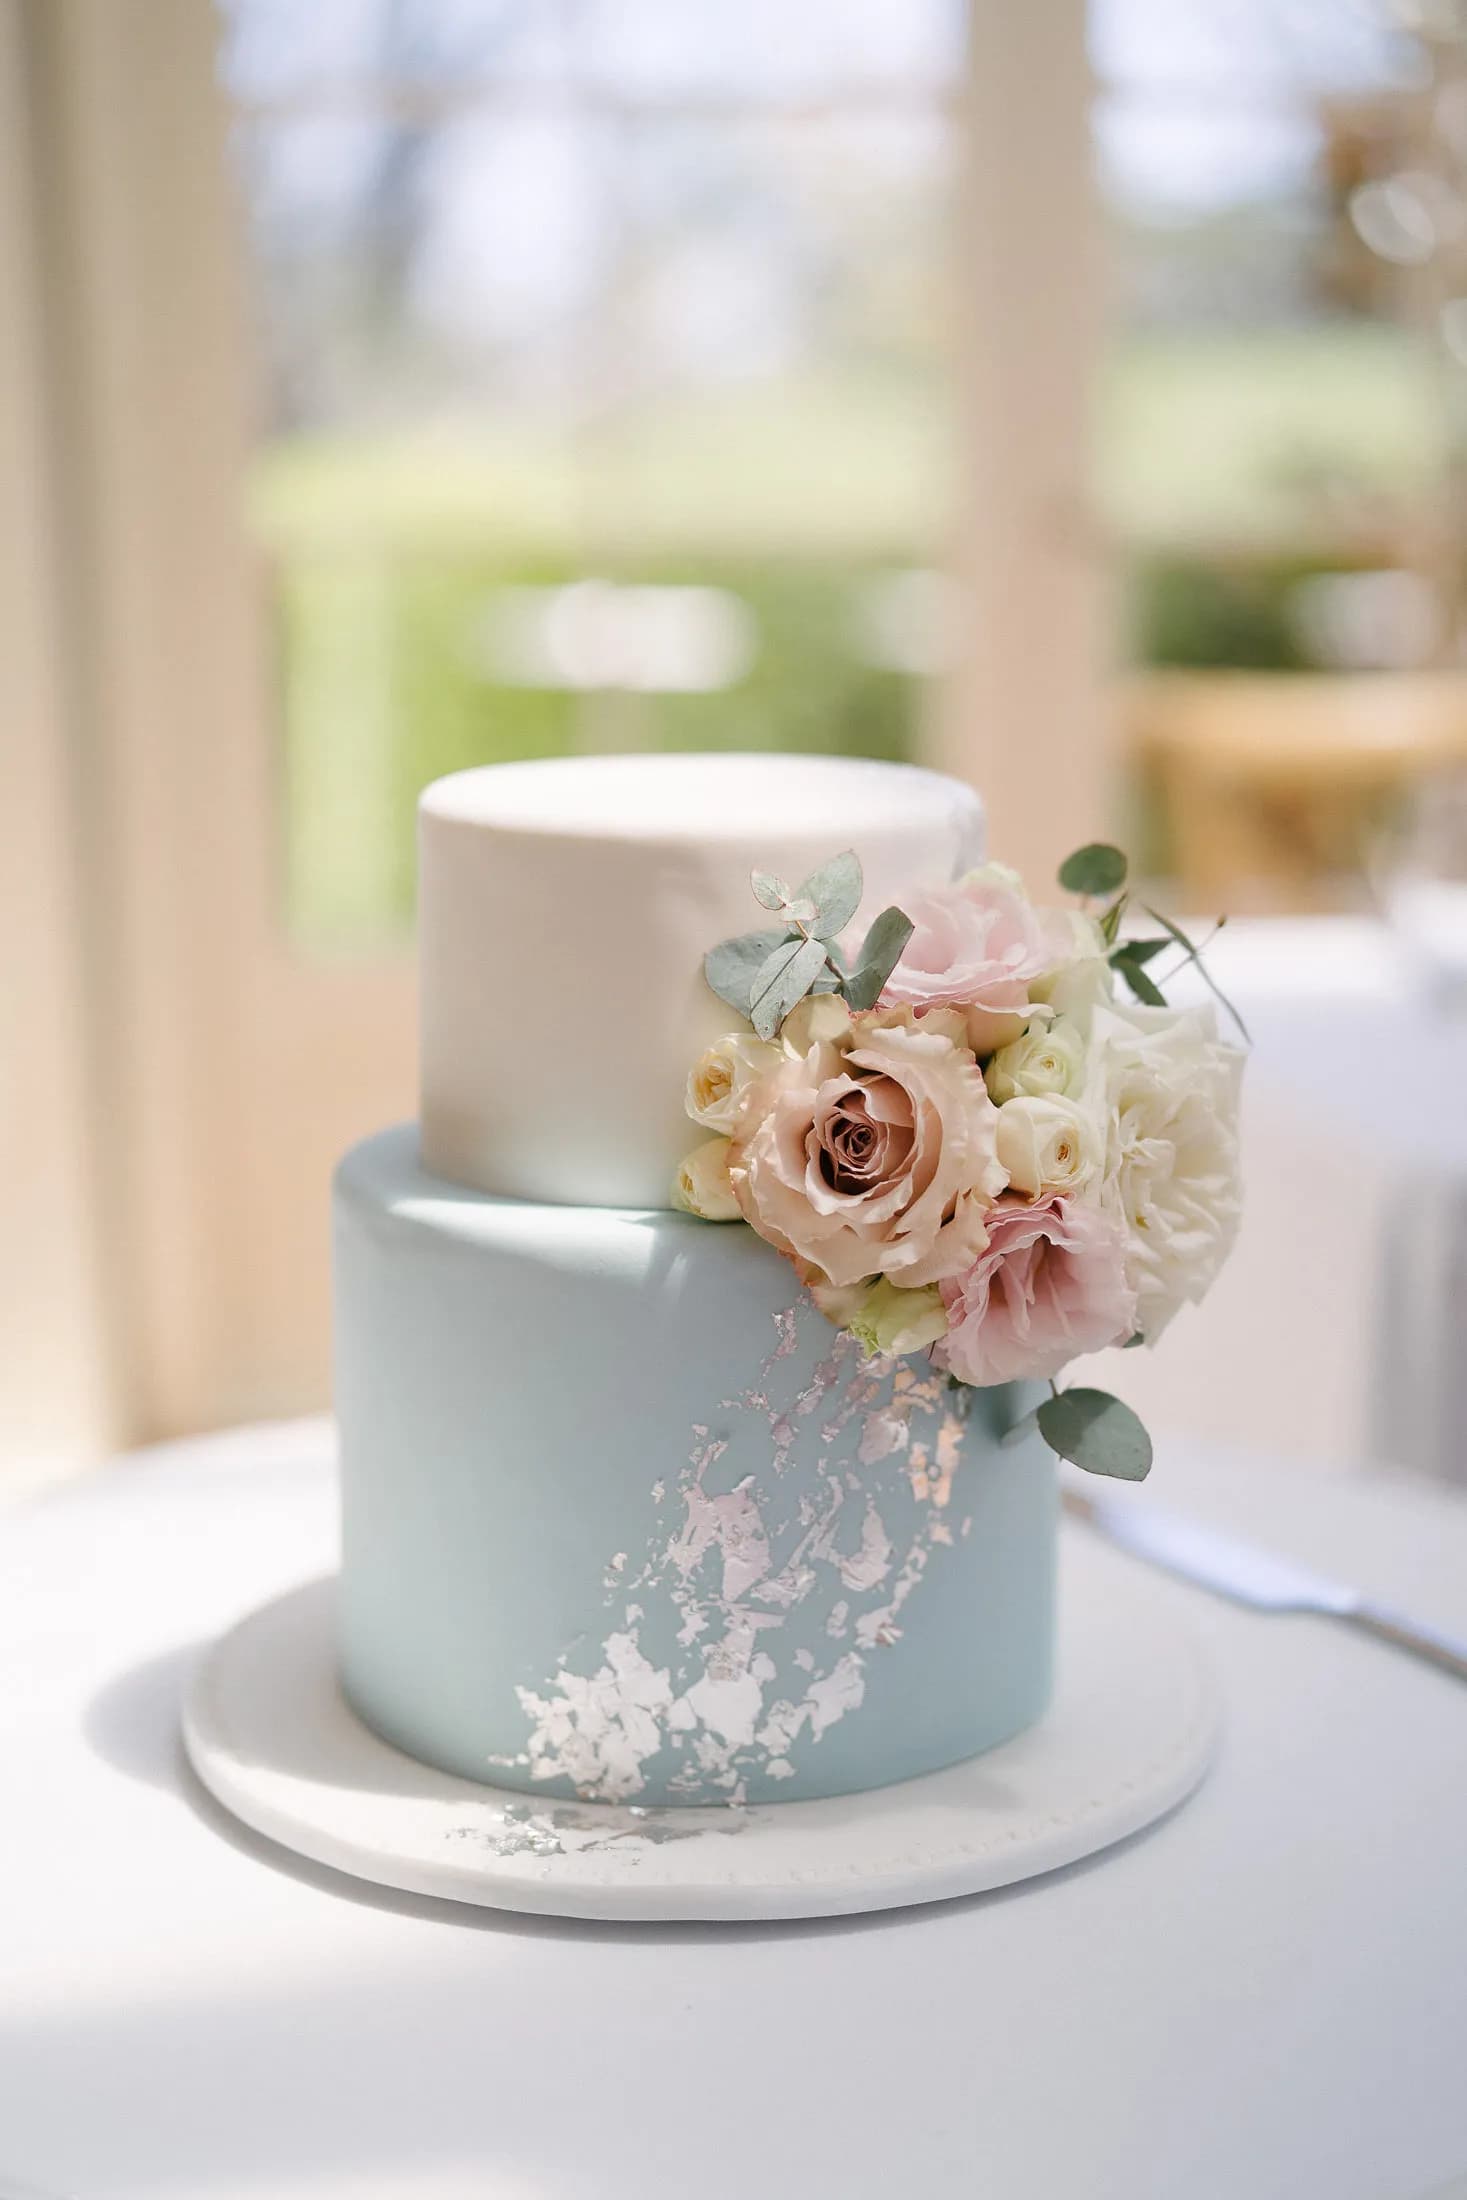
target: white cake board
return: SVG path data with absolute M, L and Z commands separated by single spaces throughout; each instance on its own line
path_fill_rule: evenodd
M 334 1672 L 333 1581 L 314 1581 L 263 1607 L 223 1637 L 196 1668 L 184 1708 L 188 1756 L 208 1790 L 248 1827 L 317 1862 L 399 1890 L 519 1911 L 614 1920 L 747 1920 L 824 1916 L 914 1904 L 996 1888 L 1074 1862 L 1148 1826 L 1188 1795 L 1206 1771 L 1217 1728 L 1216 1695 L 1207 1665 L 1175 1608 L 1176 1592 L 1082 1537 L 1068 1539 L 1058 1685 L 1053 1709 L 1037 1727 L 980 1757 L 932 1775 L 846 1798 L 740 1808 L 651 1809 L 571 1803 L 470 1782 L 422 1765 L 376 1738 L 345 1704 Z

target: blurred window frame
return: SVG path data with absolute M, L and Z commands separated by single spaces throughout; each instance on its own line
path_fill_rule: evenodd
M 76 1235 L 96 1273 L 98 1343 L 78 1355 L 117 1372 L 91 1422 L 95 1441 L 170 1434 L 317 1402 L 324 1396 L 329 1314 L 326 1182 L 341 1145 L 414 1107 L 414 987 L 408 954 L 308 959 L 294 949 L 280 920 L 271 678 L 261 582 L 243 524 L 241 495 L 255 410 L 240 217 L 233 200 L 212 0 L 0 0 L 14 45 L 12 93 L 32 117 L 24 161 L 44 371 L 64 585 L 53 592 L 43 678 L 65 669 L 66 770 L 40 719 L 35 739 L 54 783 L 48 873 L 58 893 L 69 852 L 78 853 L 85 921 L 57 917 L 54 938 L 74 940 L 63 982 L 85 1034 L 67 1076 L 92 1096 L 55 1167 L 79 1193 Z M 961 227 L 961 524 L 952 562 L 968 598 L 963 655 L 938 710 L 928 758 L 980 784 L 1000 854 L 1038 872 L 1096 824 L 1106 776 L 1099 687 L 1100 551 L 1086 501 L 1088 387 L 1099 322 L 1083 0 L 1032 10 L 973 0 L 965 122 L 973 147 Z

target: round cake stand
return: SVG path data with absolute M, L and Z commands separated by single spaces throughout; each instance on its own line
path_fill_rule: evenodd
M 511 1910 L 610 1920 L 752 1920 L 825 1916 L 928 1902 L 1006 1885 L 1081 1859 L 1154 1822 L 1189 1794 L 1206 1771 L 1218 1723 L 1212 1676 L 1175 1606 L 1176 1592 L 1085 1538 L 1070 1538 L 1066 1551 L 1058 1686 L 1052 1710 L 1037 1727 L 976 1759 L 897 1785 L 836 1799 L 749 1807 L 651 1808 L 561 1802 L 444 1775 L 382 1743 L 349 1709 L 336 1682 L 332 1580 L 313 1581 L 264 1606 L 225 1635 L 196 1667 L 185 1704 L 184 1736 L 195 1771 L 215 1797 L 250 1828 L 319 1863 L 396 1889 Z

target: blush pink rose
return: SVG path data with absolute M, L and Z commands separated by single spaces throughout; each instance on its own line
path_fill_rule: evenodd
M 936 1363 L 975 1387 L 1053 1376 L 1075 1357 L 1124 1341 L 1134 1332 L 1137 1297 L 1127 1281 L 1123 1233 L 1109 1214 L 1057 1195 L 1031 1203 L 1005 1196 L 988 1214 L 988 1246 L 965 1272 L 940 1284 L 950 1332 L 934 1352 Z
M 1019 1037 L 1031 1002 L 1031 989 L 1075 953 L 1070 934 L 1057 931 L 1054 913 L 1036 910 L 1010 873 L 980 870 L 954 885 L 904 897 L 903 905 L 915 928 L 881 995 L 881 1006 L 908 1005 L 919 1012 L 948 1006 L 966 1009 L 969 1044 L 983 1056 Z
M 1008 1180 L 994 1150 L 998 1116 L 971 1051 L 940 1031 L 883 1026 L 863 1017 L 852 1021 L 844 1045 L 821 1039 L 748 1087 L 740 1102 L 729 1158 L 729 1177 L 741 1212 L 764 1239 L 792 1259 L 805 1277 L 847 1287 L 882 1274 L 901 1287 L 923 1286 L 966 1269 L 985 1242 L 985 1214 Z

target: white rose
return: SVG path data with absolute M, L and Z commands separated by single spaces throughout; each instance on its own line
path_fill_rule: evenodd
M 676 1174 L 672 1190 L 673 1203 L 677 1208 L 708 1221 L 729 1221 L 741 1219 L 729 1175 L 730 1141 L 726 1138 L 714 1138 L 695 1148 L 682 1162 Z
M 698 1124 L 724 1134 L 732 1130 L 740 1100 L 748 1086 L 781 1059 L 781 1049 L 747 1031 L 729 1033 L 707 1048 L 690 1071 L 685 1094 L 686 1113 Z
M 1151 1343 L 1183 1304 L 1199 1302 L 1213 1283 L 1236 1237 L 1241 1205 L 1238 1122 L 1242 1053 L 1220 1039 L 1211 1008 L 1172 1010 L 1116 1003 L 1093 1012 L 1087 1104 L 1106 1128 L 1107 1152 L 1100 1202 L 1119 1218 L 1126 1232 L 1128 1280 L 1138 1295 L 1137 1329 Z
M 1059 1095 L 1074 1100 L 1085 1090 L 1086 1048 L 1083 1030 L 1070 1018 L 1057 1016 L 1046 1022 L 1033 1024 L 1020 1039 L 999 1050 L 986 1065 L 985 1078 L 990 1095 L 1000 1105 L 1020 1097 Z
M 1014 1098 L 999 1108 L 996 1142 L 997 1157 L 1008 1173 L 1011 1187 L 1033 1198 L 1046 1194 L 1081 1195 L 1101 1178 L 1108 1152 L 1104 1126 L 1087 1108 L 1063 1096 L 1053 1094 Z

